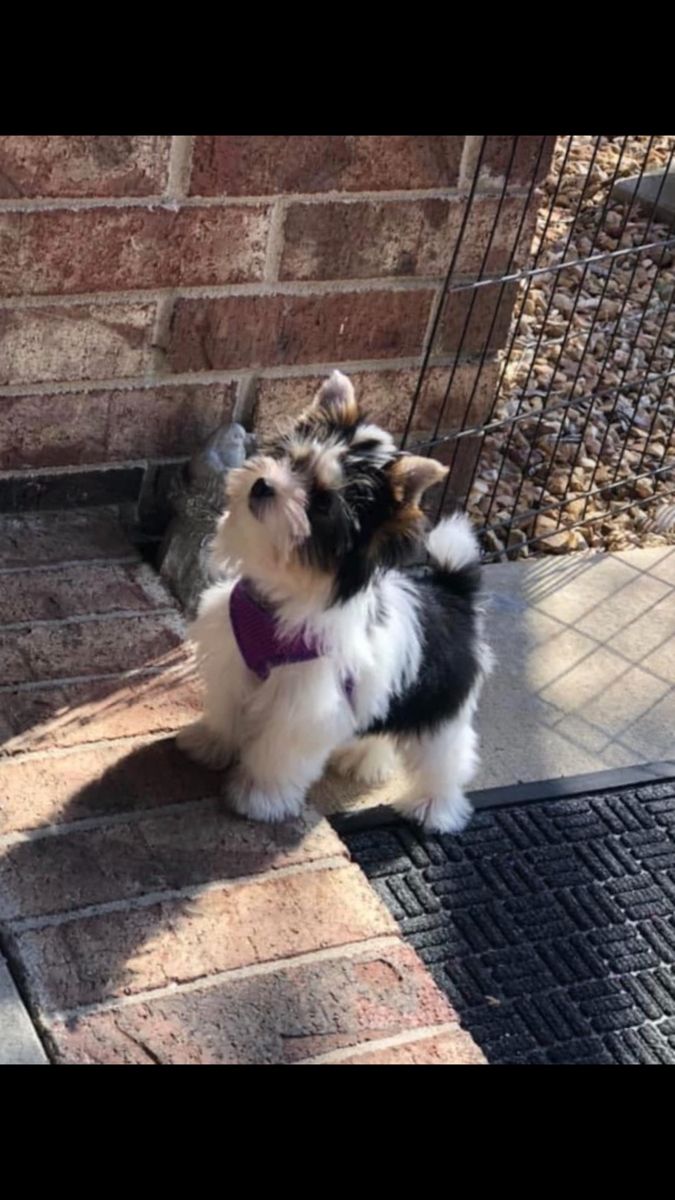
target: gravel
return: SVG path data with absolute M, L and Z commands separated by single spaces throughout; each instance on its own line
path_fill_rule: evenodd
M 616 550 L 634 546 L 675 544 L 675 229 L 650 220 L 650 213 L 609 198 L 616 179 L 668 166 L 675 149 L 675 137 L 594 138 L 577 136 L 558 140 L 550 173 L 545 183 L 530 264 L 539 268 L 571 262 L 564 269 L 522 281 L 511 334 L 501 361 L 502 379 L 492 421 L 523 418 L 486 436 L 469 502 L 470 513 L 486 526 L 485 548 L 499 558 L 594 548 Z M 670 239 L 670 246 L 588 262 L 582 260 Z

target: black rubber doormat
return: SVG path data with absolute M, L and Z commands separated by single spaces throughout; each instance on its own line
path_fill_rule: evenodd
M 336 818 L 334 823 L 351 852 L 458 1013 L 462 1022 L 492 1064 L 675 1064 L 675 762 L 568 780 L 474 794 L 478 810 L 468 829 L 459 837 L 425 836 L 410 825 L 393 819 L 390 810 L 375 809 Z

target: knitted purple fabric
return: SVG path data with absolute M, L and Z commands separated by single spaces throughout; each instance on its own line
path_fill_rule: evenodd
M 320 651 L 315 641 L 301 634 L 285 638 L 279 631 L 274 614 L 253 597 L 244 580 L 240 580 L 233 589 L 230 600 L 230 618 L 237 643 L 245 663 L 261 680 L 266 680 L 273 667 L 314 660 L 320 656 Z
M 279 632 L 274 613 L 253 596 L 244 579 L 235 585 L 230 598 L 230 619 L 239 650 L 248 668 L 262 680 L 267 679 L 272 669 L 279 666 L 310 661 L 320 657 L 321 651 L 315 640 L 301 633 L 287 638 Z M 343 683 L 345 695 L 352 705 L 354 682 L 349 676 Z

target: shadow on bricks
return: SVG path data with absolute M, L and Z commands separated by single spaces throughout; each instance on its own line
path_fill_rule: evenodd
M 330 858 L 341 848 L 334 834 L 318 814 L 309 811 L 300 819 L 277 826 L 253 824 L 228 813 L 221 774 L 196 767 L 179 752 L 171 736 L 131 750 L 115 745 L 104 750 L 116 760 L 78 789 L 50 817 L 52 823 L 22 835 L 9 835 L 0 859 L 0 914 L 6 945 L 37 1010 L 53 1014 L 246 965 L 262 957 L 273 958 L 304 949 L 302 934 L 296 947 L 285 926 L 294 904 L 287 887 L 307 879 L 287 868 Z M 63 780 L 53 777 L 54 800 L 70 769 L 77 773 L 84 759 L 103 752 L 81 745 L 74 751 L 54 758 L 9 762 L 12 771 L 31 770 L 43 776 L 63 770 Z M 267 926 L 265 936 L 279 944 L 257 945 L 256 938 L 270 910 L 277 913 L 276 933 Z M 253 1002 L 257 980 L 248 981 Z M 17 779 L 19 797 L 24 784 Z M 278 883 L 273 876 L 283 867 Z

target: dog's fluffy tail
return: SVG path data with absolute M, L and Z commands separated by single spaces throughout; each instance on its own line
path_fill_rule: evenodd
M 434 565 L 459 591 L 470 593 L 478 591 L 480 584 L 480 552 L 478 542 L 470 521 L 464 513 L 457 513 L 442 520 L 427 536 L 426 547 Z

